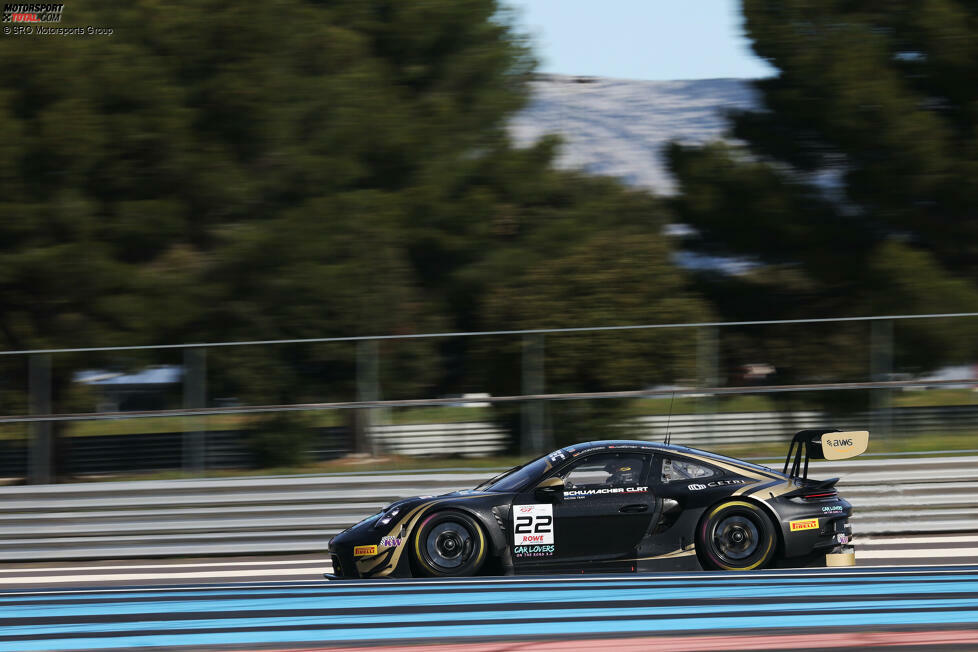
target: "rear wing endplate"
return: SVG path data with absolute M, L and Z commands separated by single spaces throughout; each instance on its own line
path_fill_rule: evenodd
M 810 429 L 799 431 L 793 438 L 785 462 L 783 472 L 794 478 L 807 479 L 809 460 L 834 460 L 847 459 L 861 454 L 868 449 L 869 431 L 840 431 L 836 429 Z

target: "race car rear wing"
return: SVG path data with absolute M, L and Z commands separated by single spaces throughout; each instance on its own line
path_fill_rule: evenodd
M 869 431 L 841 431 L 834 429 L 809 429 L 797 432 L 793 438 L 785 462 L 783 472 L 787 474 L 790 466 L 791 470 L 789 476 L 793 478 L 807 479 L 809 460 L 839 460 L 854 457 L 865 452 L 868 446 Z

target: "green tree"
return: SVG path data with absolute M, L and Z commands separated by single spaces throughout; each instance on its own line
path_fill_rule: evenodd
M 615 183 L 554 171 L 555 139 L 521 151 L 506 138 L 506 120 L 526 102 L 533 57 L 497 0 L 276 0 L 252 6 L 208 0 L 165 4 L 142 0 L 122 6 L 67 6 L 63 27 L 104 24 L 115 32 L 110 36 L 4 38 L 0 54 L 18 64 L 1 70 L 0 115 L 9 134 L 0 148 L 0 347 L 31 348 L 412 333 L 449 328 L 511 327 L 536 320 L 528 303 L 525 315 L 496 316 L 490 294 L 515 282 L 529 282 L 559 311 L 588 324 L 670 315 L 606 304 L 616 287 L 642 292 L 627 265 L 601 269 L 586 251 L 620 238 L 640 237 L 651 265 L 642 281 L 677 288 L 658 231 L 665 217 L 661 204 Z M 213 350 L 208 357 L 211 394 L 268 403 L 353 398 L 354 345 Z M 383 344 L 381 382 L 385 396 L 420 396 L 485 386 L 485 374 L 471 371 L 481 359 L 464 344 L 420 341 Z M 595 278 L 607 286 L 601 302 L 547 291 L 555 264 L 571 283 L 596 289 Z M 65 409 L 73 360 L 59 359 L 55 409 Z M 594 386 L 643 382 L 647 375 L 608 367 Z M 645 343 L 642 356 L 667 355 Z M 441 371 L 440 359 L 451 360 L 451 372 Z M 133 365 L 154 360 L 130 357 Z
M 546 200 L 518 220 L 526 233 L 506 247 L 497 248 L 481 265 L 486 294 L 483 310 L 485 323 L 492 329 L 528 329 L 639 324 L 693 323 L 710 320 L 711 310 L 691 289 L 686 275 L 674 264 L 672 243 L 661 232 L 669 217 L 661 202 L 644 193 L 625 190 L 613 181 L 581 178 L 569 173 L 551 173 L 550 183 L 542 186 L 549 193 L 575 198 L 565 203 Z M 693 329 L 644 330 L 548 335 L 544 345 L 545 392 L 568 393 L 631 390 L 696 378 L 696 334 Z M 612 426 L 622 426 L 625 414 L 623 401 L 603 399 L 591 401 L 561 401 L 548 404 L 549 420 L 556 444 L 563 444 L 610 436 Z M 520 377 L 521 340 L 510 339 L 503 343 L 485 342 L 481 351 L 489 377 L 484 380 L 496 394 L 521 394 Z M 515 418 L 513 411 L 504 412 L 504 417 Z
M 501 139 L 506 117 L 523 103 L 532 59 L 494 0 L 382 2 L 278 0 L 251 7 L 211 1 L 162 5 L 147 1 L 121 7 L 69 6 L 62 26 L 111 25 L 112 37 L 17 37 L 0 41 L 0 53 L 18 66 L 1 72 L 0 117 L 10 132 L 0 149 L 0 345 L 7 349 L 404 332 L 427 329 L 441 318 L 441 303 L 420 287 L 410 261 L 407 211 L 422 185 L 438 186 L 441 177 Z M 266 360 L 228 366 L 215 382 L 249 389 L 251 397 L 318 396 L 350 386 L 346 377 L 337 389 L 337 369 L 350 368 L 348 353 L 312 364 L 302 356 L 266 350 Z M 432 379 L 422 346 L 403 346 L 391 351 L 392 382 L 417 390 Z M 61 359 L 56 373 L 56 409 L 63 409 L 72 362 Z M 261 369 L 237 382 L 231 369 Z
M 978 192 L 972 180 L 978 167 L 978 91 L 971 81 L 978 69 L 975 38 L 978 10 L 971 4 L 957 1 L 872 3 L 744 0 L 745 25 L 755 52 L 779 70 L 777 75 L 754 82 L 761 105 L 760 110 L 733 112 L 729 132 L 741 145 L 669 146 L 668 156 L 682 192 L 673 204 L 680 219 L 696 229 L 685 245 L 698 253 L 746 258 L 754 267 L 739 275 L 705 272 L 698 281 L 726 319 L 754 319 L 974 311 L 978 306 Z M 868 370 L 867 327 L 836 326 L 830 335 L 821 327 L 739 334 L 733 357 L 748 363 L 748 356 L 784 363 L 796 380 L 830 371 L 836 377 L 864 379 Z M 968 323 L 949 324 L 917 322 L 898 325 L 899 356 L 904 365 L 929 366 L 978 354 Z

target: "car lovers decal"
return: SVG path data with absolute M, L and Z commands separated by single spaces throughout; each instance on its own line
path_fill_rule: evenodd
M 811 518 L 813 519 L 808 519 L 792 521 L 789 522 L 789 527 L 791 532 L 815 529 L 819 528 L 819 518 Z
M 552 504 L 534 504 L 530 505 L 513 505 L 514 546 L 537 545 L 541 544 L 553 546 L 554 542 L 554 529 L 553 508 Z
M 609 488 L 571 490 L 565 490 L 562 495 L 566 499 L 575 499 L 584 498 L 595 495 L 647 493 L 649 487 L 629 487 L 625 488 L 617 487 L 611 487 Z
M 519 558 L 542 557 L 548 557 L 552 556 L 555 550 L 555 545 L 531 545 L 529 546 L 515 546 L 513 550 L 514 557 Z

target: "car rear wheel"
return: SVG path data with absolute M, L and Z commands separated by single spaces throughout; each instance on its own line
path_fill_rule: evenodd
M 697 536 L 697 548 L 704 566 L 712 569 L 742 571 L 762 568 L 770 562 L 775 553 L 777 537 L 772 522 L 759 506 L 745 501 L 728 501 L 710 509 L 702 521 Z
M 413 555 L 416 567 L 422 574 L 436 577 L 473 575 L 479 571 L 485 561 L 487 549 L 486 539 L 482 529 L 473 518 L 460 512 L 439 512 L 427 516 L 416 529 L 413 539 Z

